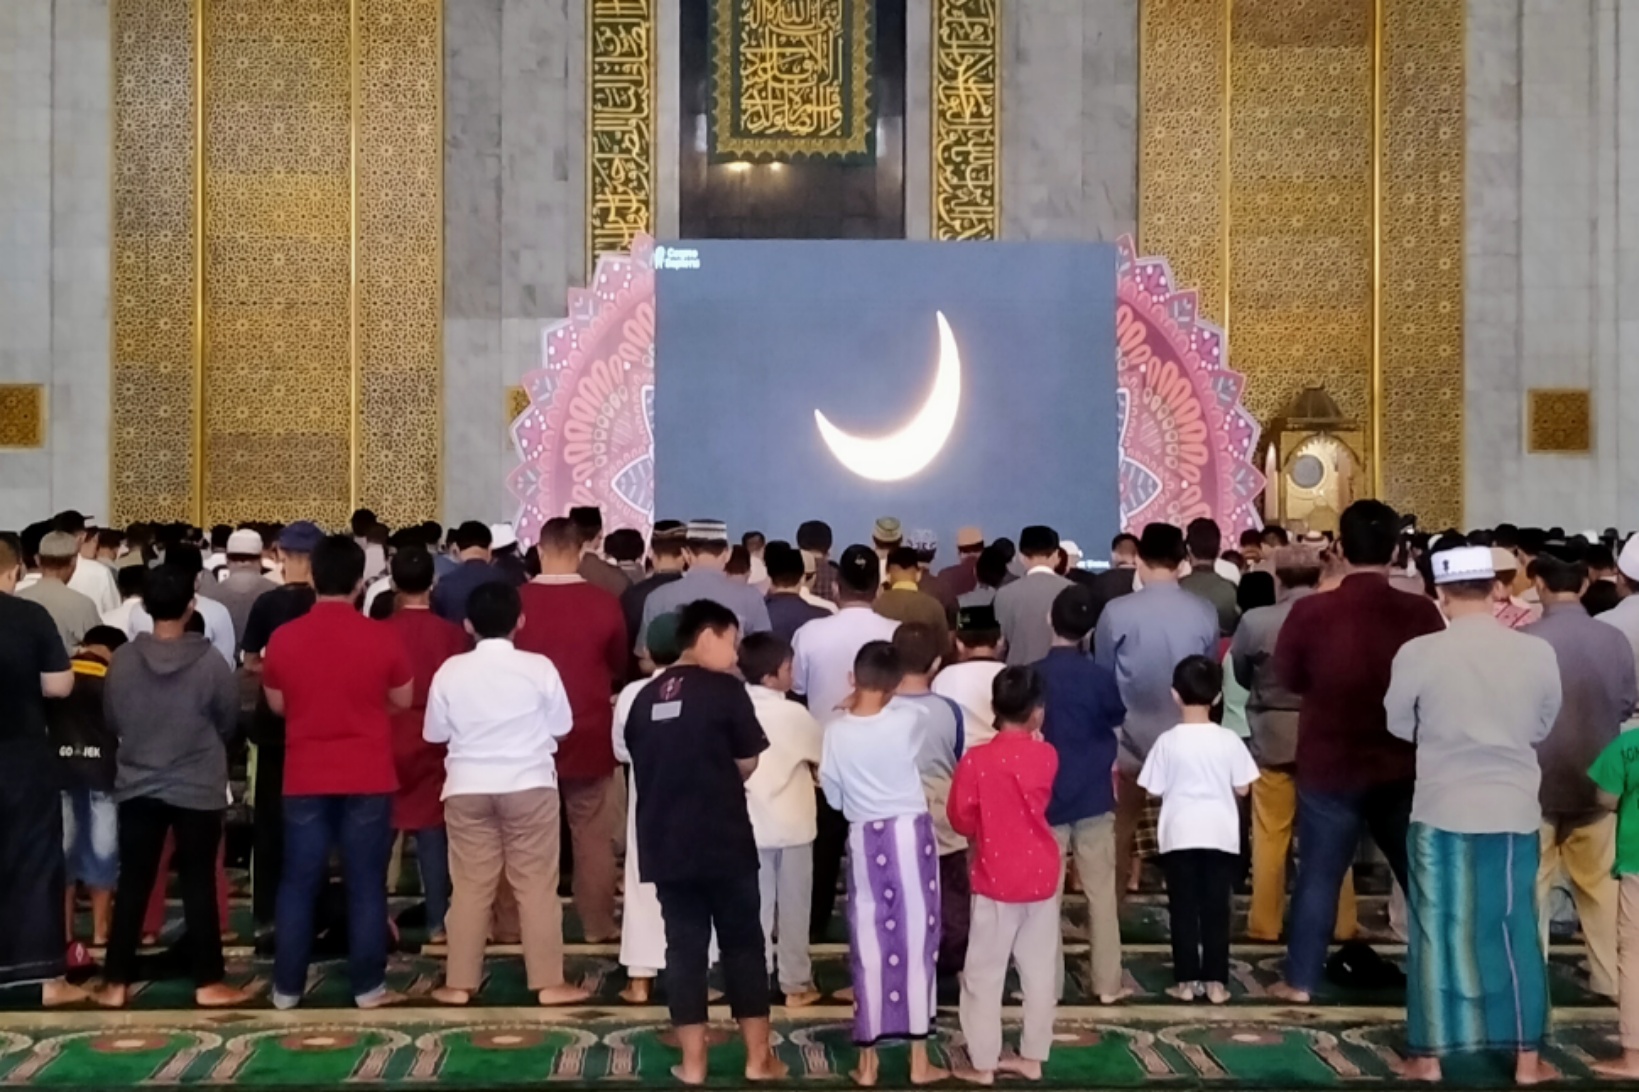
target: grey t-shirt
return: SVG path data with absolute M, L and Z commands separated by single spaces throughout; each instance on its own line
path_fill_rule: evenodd
M 1137 773 L 1155 740 L 1178 721 L 1178 710 L 1172 696 L 1172 677 L 1177 664 L 1190 655 L 1205 655 L 1215 659 L 1220 630 L 1216 612 L 1210 603 L 1170 582 L 1160 582 L 1112 601 L 1101 615 L 1095 631 L 1094 648 L 1096 661 L 1114 672 L 1127 713 L 1118 763 L 1125 772 Z
M 19 598 L 37 603 L 44 607 L 51 616 L 67 652 L 72 655 L 90 629 L 100 624 L 100 617 L 92 599 L 57 580 L 42 578 L 17 592 Z
M 741 637 L 758 632 L 766 632 L 772 629 L 766 603 L 762 594 L 748 584 L 735 580 L 716 569 L 693 569 L 680 579 L 656 588 L 645 601 L 642 622 L 634 644 L 640 656 L 646 649 L 646 637 L 649 624 L 660 615 L 677 611 L 689 603 L 702 599 L 714 601 L 734 612 L 739 622 Z

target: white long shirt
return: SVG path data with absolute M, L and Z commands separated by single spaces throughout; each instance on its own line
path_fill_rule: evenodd
M 928 806 L 917 762 L 926 729 L 918 709 L 892 701 L 880 712 L 868 718 L 845 713 L 826 724 L 819 780 L 829 802 L 852 823 L 926 814 Z
M 814 716 L 803 706 L 788 699 L 783 693 L 758 685 L 747 686 L 759 722 L 770 744 L 759 758 L 757 768 L 746 783 L 748 808 L 758 849 L 788 848 L 810 844 L 817 837 L 817 807 L 815 791 L 815 772 L 822 758 L 823 730 Z
M 868 605 L 850 604 L 831 616 L 806 623 L 797 630 L 793 640 L 794 661 L 793 692 L 806 697 L 808 710 L 822 723 L 828 723 L 838 715 L 838 707 L 851 693 L 850 678 L 856 656 L 863 646 L 873 640 L 892 640 L 899 623 L 876 614 Z
M 110 568 L 95 560 L 88 560 L 82 557 L 76 563 L 74 571 L 67 582 L 67 586 L 91 599 L 99 614 L 111 611 L 120 605 L 121 599 L 114 574 Z
M 509 639 L 480 640 L 473 651 L 449 658 L 439 669 L 431 683 L 423 733 L 427 742 L 447 744 L 445 798 L 462 795 L 496 795 L 558 786 L 555 758 L 559 740 L 574 726 L 569 701 L 557 669 L 546 657 L 517 650 Z

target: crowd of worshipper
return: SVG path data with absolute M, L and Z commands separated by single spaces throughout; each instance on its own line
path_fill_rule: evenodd
M 1041 1077 L 1067 973 L 1101 1006 L 1125 1000 L 1119 908 L 1153 860 L 1165 882 L 1176 1002 L 1227 1002 L 1234 890 L 1250 886 L 1249 938 L 1287 946 L 1277 1001 L 1310 1004 L 1326 979 L 1331 946 L 1361 937 L 1352 873 L 1367 834 L 1394 877 L 1394 924 L 1406 941 L 1406 1078 L 1439 1080 L 1444 1056 L 1481 1049 L 1512 1054 L 1520 1084 L 1547 1080 L 1549 892 L 1569 888 L 1595 992 L 1619 1001 L 1622 1052 L 1600 1072 L 1639 1078 L 1639 734 L 1625 735 L 1639 704 L 1639 538 L 1514 527 L 1430 535 L 1379 501 L 1357 501 L 1327 534 L 1249 529 L 1227 550 L 1216 522 L 1152 523 L 1094 560 L 1045 525 L 995 540 L 966 527 L 942 566 L 938 540 L 885 517 L 843 549 L 819 520 L 781 541 L 705 519 L 607 533 L 592 507 L 549 520 L 528 545 L 507 524 L 388 528 L 363 510 L 338 534 L 308 522 L 211 528 L 141 524 L 108 530 L 71 511 L 0 540 L 0 986 L 37 990 L 41 1004 L 123 1006 L 152 969 L 173 871 L 184 924 L 162 967 L 193 982 L 198 1006 L 235 1007 L 252 998 L 227 980 L 226 813 L 249 808 L 252 941 L 272 959 L 271 1004 L 300 1006 L 315 955 L 344 955 L 352 999 L 365 1010 L 405 1000 L 388 986 L 390 869 L 412 844 L 429 941 L 447 954 L 440 1004 L 481 1002 L 487 945 L 519 943 L 529 987 L 543 1006 L 588 1000 L 565 973 L 563 877 L 586 942 L 618 945 L 627 1003 L 667 1002 L 690 1085 L 706 1079 L 711 964 L 745 1040 L 747 1079 L 784 1074 L 771 1046 L 770 1007 L 817 1004 L 811 945 L 828 939 L 843 887 L 860 1085 L 877 1082 L 877 1044 L 909 1040 L 912 1082 L 946 1078 L 929 1053 L 941 978 L 959 984 L 960 1078 Z M 1067 894 L 1087 903 L 1087 956 L 1067 971 L 1060 902 Z M 1023 1005 L 1017 1044 L 1004 1048 L 1002 1011 L 1011 963 Z

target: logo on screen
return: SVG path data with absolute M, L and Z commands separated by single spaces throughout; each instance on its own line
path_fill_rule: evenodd
M 697 249 L 687 248 L 656 246 L 653 252 L 653 267 L 657 270 L 696 270 L 700 268 L 699 254 Z

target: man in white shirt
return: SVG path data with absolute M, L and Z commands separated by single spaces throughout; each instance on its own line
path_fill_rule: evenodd
M 880 562 L 874 549 L 858 545 L 846 549 L 837 565 L 838 613 L 812 621 L 798 629 L 792 642 L 794 657 L 792 692 L 804 698 L 809 710 L 822 725 L 836 718 L 852 690 L 852 669 L 859 650 L 872 641 L 890 641 L 899 624 L 874 612 L 872 606 L 881 584 Z M 818 831 L 815 841 L 810 926 L 810 938 L 816 942 L 824 940 L 834 908 L 837 883 L 848 832 L 847 823 L 839 811 L 823 800 L 819 804 Z
M 811 911 L 813 848 L 817 832 L 817 809 L 814 777 L 822 755 L 822 729 L 815 717 L 801 705 L 786 698 L 792 681 L 792 648 L 783 638 L 771 633 L 750 635 L 740 644 L 739 663 L 758 720 L 770 744 L 746 785 L 749 813 L 760 858 L 759 882 L 762 923 L 771 974 L 776 972 L 787 1007 L 806 1007 L 822 998 L 814 986 L 808 936 Z
M 449 949 L 445 985 L 432 993 L 442 1004 L 467 1005 L 482 982 L 484 951 L 499 879 L 504 871 L 516 897 L 528 984 L 543 1005 L 572 1003 L 590 996 L 586 990 L 565 983 L 563 968 L 562 907 L 558 897 L 560 825 L 555 751 L 574 724 L 568 698 L 558 671 L 547 658 L 517 650 L 512 641 L 522 622 L 520 596 L 508 582 L 487 582 L 474 588 L 467 602 L 467 629 L 478 641 L 473 651 L 448 659 L 431 680 L 423 733 L 427 742 L 448 745 L 443 796 L 454 894 L 446 924 Z
M 238 664 L 237 650 L 238 644 L 232 617 L 226 604 L 200 594 L 196 597 L 195 612 L 202 622 L 205 636 L 231 667 L 236 669 Z M 203 571 L 203 559 L 197 546 L 178 544 L 167 548 L 165 565 L 185 569 L 197 586 L 201 581 L 200 576 Z M 153 632 L 153 621 L 139 600 L 127 615 L 126 634 L 133 639 L 139 634 Z
M 87 518 L 77 511 L 70 510 L 59 514 L 53 520 L 53 530 L 75 536 L 77 549 L 83 563 L 77 564 L 66 585 L 89 598 L 99 615 L 120 606 L 120 598 L 112 573 L 106 566 L 95 563 L 95 538 L 90 535 Z M 88 540 L 91 544 L 90 558 L 85 557 Z
M 955 701 L 964 711 L 964 745 L 967 750 L 991 740 L 996 733 L 992 703 L 992 686 L 995 678 L 1005 667 L 1000 655 L 1002 640 L 994 609 L 989 606 L 963 607 L 958 613 L 956 637 L 957 662 L 942 668 L 932 681 L 932 692 Z
M 1639 668 L 1639 534 L 1634 534 L 1625 544 L 1619 554 L 1617 562 L 1620 584 L 1625 594 L 1617 606 L 1597 616 L 1598 620 L 1616 628 L 1626 636 L 1635 653 L 1636 668 Z

